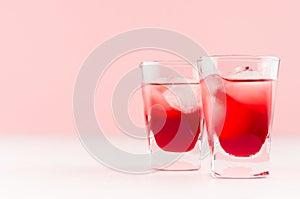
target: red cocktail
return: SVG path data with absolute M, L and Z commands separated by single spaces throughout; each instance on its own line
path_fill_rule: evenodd
M 264 79 L 246 80 L 233 80 L 215 77 L 222 81 L 222 87 L 220 87 L 214 91 L 215 99 L 213 115 L 207 117 L 211 131 L 215 133 L 218 137 L 219 142 L 223 150 L 227 153 L 235 156 L 244 157 L 254 155 L 260 151 L 269 133 L 272 105 L 272 90 L 273 80 Z M 206 90 L 206 95 L 208 94 Z
M 202 127 L 202 113 L 200 107 L 200 84 L 179 84 L 148 84 L 143 86 L 143 91 L 144 99 L 148 99 L 145 104 L 145 117 L 148 124 L 149 131 L 153 134 L 156 144 L 163 150 L 171 152 L 187 152 L 193 149 L 199 138 L 200 130 Z M 180 99 L 180 97 L 176 96 L 176 92 L 183 92 L 181 97 L 187 93 L 189 92 L 183 89 L 191 89 L 192 95 L 183 97 L 188 98 L 192 99 Z

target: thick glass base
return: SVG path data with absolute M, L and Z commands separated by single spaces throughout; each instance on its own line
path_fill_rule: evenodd
M 172 152 L 166 151 L 160 148 L 155 141 L 156 140 L 152 137 L 150 140 L 151 162 L 151 167 L 153 170 L 168 171 L 191 171 L 200 169 L 201 164 L 200 163 L 200 148 L 201 144 L 199 140 L 193 149 L 187 152 Z
M 220 178 L 258 178 L 265 177 L 269 175 L 269 160 L 270 142 L 270 138 L 268 137 L 258 153 L 252 156 L 246 157 L 237 157 L 229 154 L 224 151 L 221 146 L 219 142 L 215 140 L 215 144 L 212 157 L 211 164 L 211 173 L 213 177 Z

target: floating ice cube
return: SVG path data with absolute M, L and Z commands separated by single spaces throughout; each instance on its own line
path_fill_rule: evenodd
M 234 69 L 228 76 L 228 78 L 233 79 L 259 79 L 263 78 L 263 75 L 257 70 L 249 66 L 241 66 L 234 68 Z
M 180 84 L 176 84 L 178 85 L 173 85 L 168 88 L 163 94 L 163 96 L 165 100 L 171 107 L 176 109 L 185 113 L 190 113 L 198 109 L 199 109 L 200 104 L 199 100 L 200 96 L 196 96 L 201 94 L 197 92 L 197 88 L 200 89 L 198 85 Z
M 220 93 L 225 93 L 224 81 L 223 80 L 219 75 L 210 75 L 205 78 L 205 84 L 207 87 L 209 94 L 213 96 L 214 97 Z

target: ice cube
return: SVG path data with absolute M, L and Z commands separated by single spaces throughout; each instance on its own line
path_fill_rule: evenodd
M 234 70 L 233 71 L 229 73 L 228 78 L 233 79 L 260 79 L 262 78 L 262 74 L 257 70 L 249 66 L 241 66 L 234 68 Z
M 173 85 L 168 88 L 163 94 L 163 96 L 165 100 L 172 108 L 176 109 L 185 113 L 190 113 L 198 109 L 199 109 L 200 104 L 199 100 L 200 96 L 200 90 L 198 92 L 197 89 L 200 89 L 200 85 L 180 84 L 176 84 L 178 85 Z
M 218 75 L 210 75 L 205 78 L 205 84 L 207 87 L 209 94 L 213 96 L 214 97 L 220 93 L 225 93 L 225 89 L 223 79 Z

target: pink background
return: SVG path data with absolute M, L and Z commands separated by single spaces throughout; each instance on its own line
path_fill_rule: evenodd
M 112 0 L 108 1 L 50 0 L 34 0 L 20 1 L 13 0 L 0 2 L 0 88 L 1 92 L 0 115 L 0 134 L 51 134 L 72 135 L 75 131 L 72 112 L 72 94 L 75 80 L 81 65 L 91 51 L 102 42 L 119 33 L 133 29 L 145 27 L 157 27 L 171 29 L 188 36 L 201 45 L 210 54 L 240 54 L 275 55 L 281 57 L 281 64 L 273 131 L 274 135 L 299 134 L 298 128 L 300 108 L 298 104 L 300 100 L 299 89 L 300 84 L 298 58 L 300 43 L 299 11 L 300 3 L 296 0 L 275 1 L 265 0 L 240 1 L 236 0 L 217 1 L 211 0 L 202 1 L 196 0 L 185 1 L 173 0 L 156 0 L 148 1 L 134 0 L 120 1 Z M 123 64 L 124 70 L 132 68 L 132 65 Z M 108 85 L 107 92 L 111 89 Z

